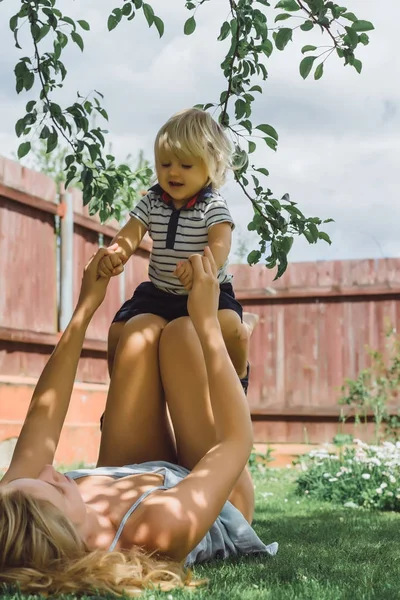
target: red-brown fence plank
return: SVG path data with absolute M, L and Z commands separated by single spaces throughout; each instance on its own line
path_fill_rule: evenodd
M 57 330 L 57 321 L 56 298 L 57 293 L 56 272 L 56 239 L 54 229 L 54 215 L 13 201 L 0 195 L 0 280 L 1 284 L 0 303 L 0 326 L 52 333 Z

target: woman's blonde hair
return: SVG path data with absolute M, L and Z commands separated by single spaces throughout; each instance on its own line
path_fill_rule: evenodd
M 192 582 L 190 572 L 185 572 L 181 565 L 154 559 L 138 549 L 126 552 L 98 550 L 90 551 L 80 537 L 72 523 L 61 511 L 48 501 L 36 499 L 19 490 L 4 490 L 0 494 L 0 583 L 17 587 L 24 592 L 48 594 L 101 592 L 105 593 L 137 595 L 146 588 L 158 588 L 165 591 L 178 587 L 192 587 L 202 582 Z
M 224 184 L 227 170 L 232 167 L 232 146 L 222 127 L 207 112 L 193 108 L 180 111 L 171 117 L 158 132 L 155 142 L 155 159 L 158 164 L 160 151 L 164 149 L 171 151 L 178 156 L 183 155 L 195 156 L 203 160 L 207 168 L 209 176 L 209 181 L 216 190 Z

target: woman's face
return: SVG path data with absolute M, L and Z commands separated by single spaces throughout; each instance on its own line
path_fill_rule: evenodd
M 20 478 L 10 482 L 7 486 L 18 489 L 31 495 L 36 498 L 46 500 L 50 502 L 69 518 L 72 523 L 77 527 L 78 531 L 83 528 L 86 518 L 86 507 L 75 481 L 56 471 L 52 465 L 46 465 L 40 473 L 37 479 L 25 478 Z

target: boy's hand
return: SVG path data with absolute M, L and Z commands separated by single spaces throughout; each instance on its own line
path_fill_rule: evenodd
M 117 249 L 115 252 L 105 255 L 100 261 L 98 265 L 98 270 L 97 272 L 99 277 L 105 277 L 105 278 L 118 275 L 124 270 L 123 265 L 124 263 L 120 254 Z
M 191 262 L 188 260 L 181 262 L 177 263 L 176 269 L 173 274 L 178 278 L 187 291 L 189 291 L 192 289 L 193 279 L 193 268 Z

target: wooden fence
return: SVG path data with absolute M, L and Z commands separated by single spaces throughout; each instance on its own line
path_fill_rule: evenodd
M 286 274 L 275 283 L 272 274 L 263 266 L 232 265 L 236 294 L 246 309 L 260 314 L 260 323 L 253 335 L 250 354 L 251 370 L 249 401 L 254 423 L 255 437 L 258 442 L 278 443 L 329 442 L 338 430 L 340 388 L 346 377 L 353 378 L 369 363 L 367 347 L 384 350 L 386 327 L 400 328 L 400 259 L 339 261 L 291 264 Z M 0 157 L 0 441 L 18 435 L 34 384 L 59 336 L 58 323 L 59 302 L 58 221 L 63 218 L 64 204 L 58 200 L 53 180 Z M 139 282 L 146 279 L 150 242 L 146 239 L 126 267 L 124 287 L 119 278 L 112 280 L 107 298 L 90 326 L 80 362 L 74 394 L 59 452 L 59 459 L 70 462 L 79 458 L 94 460 L 98 441 L 98 418 L 103 410 L 107 388 L 106 347 L 107 332 L 114 313 Z M 74 191 L 74 293 L 76 297 L 84 264 L 98 246 L 100 236 L 108 243 L 117 231 L 115 225 L 102 225 L 83 209 L 80 194 Z M 354 432 L 354 424 L 347 424 L 344 430 Z
M 338 431 L 340 389 L 346 378 L 355 379 L 360 371 L 370 364 L 369 349 L 379 350 L 388 355 L 386 332 L 390 329 L 400 330 L 400 258 L 389 258 L 376 260 L 327 261 L 291 264 L 282 278 L 273 283 L 273 274 L 262 265 L 249 268 L 242 265 L 231 265 L 238 297 L 247 310 L 260 314 L 260 324 L 253 334 L 250 357 L 252 372 L 249 401 L 254 421 L 256 439 L 279 443 L 296 442 L 317 443 L 330 441 Z M 341 430 L 365 437 L 371 436 L 372 426 L 357 429 L 351 420 Z M 397 411 L 400 405 L 391 407 Z

